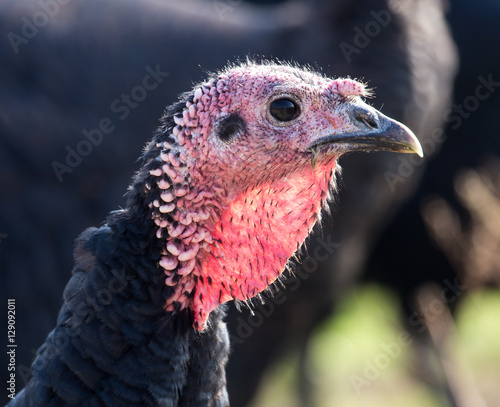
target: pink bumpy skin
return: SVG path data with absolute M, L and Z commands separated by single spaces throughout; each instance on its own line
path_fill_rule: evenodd
M 146 191 L 151 193 L 151 216 L 157 227 L 156 237 L 162 240 L 163 253 L 159 264 L 166 276 L 165 285 L 173 287 L 174 292 L 165 305 L 166 311 L 175 312 L 187 308 L 192 311 L 194 328 L 204 330 L 209 313 L 219 305 L 233 299 L 246 300 L 266 289 L 283 271 L 288 260 L 302 244 L 317 220 L 334 183 L 337 157 L 345 150 L 329 146 L 321 147 L 321 155 L 308 147 L 316 140 L 329 135 L 354 131 L 357 127 L 345 106 L 368 106 L 359 98 L 368 94 L 363 84 L 349 79 L 332 80 L 304 70 L 284 65 L 260 65 L 251 63 L 229 69 L 198 86 L 174 115 L 172 127 L 167 126 L 162 141 L 155 144 L 158 154 L 156 167 L 152 169 Z M 270 114 L 270 103 L 283 98 L 293 101 L 298 108 L 298 116 L 282 123 Z M 228 126 L 228 118 L 235 124 Z

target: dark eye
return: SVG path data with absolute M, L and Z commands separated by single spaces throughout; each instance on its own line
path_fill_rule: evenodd
M 272 117 L 279 121 L 283 122 L 287 122 L 292 120 L 296 118 L 299 114 L 299 106 L 295 102 L 290 99 L 282 98 L 283 99 L 278 99 L 272 102 L 270 106 L 270 113 Z

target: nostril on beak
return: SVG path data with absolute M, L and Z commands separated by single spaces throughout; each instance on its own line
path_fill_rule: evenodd
M 377 122 L 372 119 L 368 117 L 366 118 L 362 118 L 362 122 L 367 126 L 373 129 L 378 129 L 379 127 Z
M 379 129 L 379 124 L 377 118 L 370 112 L 365 110 L 357 109 L 354 112 L 354 119 L 359 122 L 362 123 L 372 130 L 376 130 Z

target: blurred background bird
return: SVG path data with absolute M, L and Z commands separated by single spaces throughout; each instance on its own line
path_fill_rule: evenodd
M 298 259 L 293 273 L 272 296 L 252 312 L 231 310 L 228 320 L 233 349 L 228 370 L 228 389 L 232 406 L 278 404 L 284 400 L 297 405 L 378 405 L 399 405 L 410 397 L 418 406 L 495 405 L 500 397 L 492 382 L 497 383 L 499 354 L 492 345 L 482 354 L 472 338 L 496 336 L 488 317 L 498 305 L 498 295 L 478 288 L 497 285 L 498 275 L 493 248 L 476 242 L 495 240 L 482 215 L 489 205 L 471 206 L 471 184 L 492 202 L 499 192 L 494 169 L 499 148 L 494 126 L 498 104 L 498 57 L 493 51 L 498 37 L 494 22 L 500 12 L 495 2 L 409 0 L 267 1 L 121 1 L 5 0 L 0 6 L 2 36 L 0 74 L 0 161 L 2 198 L 0 202 L 0 261 L 3 273 L 2 298 L 16 299 L 17 390 L 26 383 L 33 354 L 54 324 L 70 274 L 73 241 L 83 228 L 100 223 L 117 202 L 125 202 L 123 194 L 132 173 L 137 170 L 136 154 L 158 123 L 164 104 L 210 71 L 246 55 L 292 60 L 315 67 L 330 76 L 349 76 L 363 79 L 377 93 L 372 105 L 410 127 L 421 140 L 426 159 L 422 161 L 382 153 L 342 158 L 344 177 L 338 202 L 309 243 L 308 255 Z

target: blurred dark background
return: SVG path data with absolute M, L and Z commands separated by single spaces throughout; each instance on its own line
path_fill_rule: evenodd
M 425 159 L 384 153 L 351 155 L 342 159 L 343 179 L 340 193 L 321 229 L 309 239 L 308 250 L 278 293 L 253 311 L 229 309 L 228 324 L 234 344 L 227 375 L 232 406 L 267 405 L 327 406 L 342 405 L 401 405 L 403 400 L 413 399 L 418 406 L 498 406 L 500 394 L 492 384 L 500 379 L 500 350 L 490 338 L 500 335 L 496 316 L 500 310 L 496 289 L 499 280 L 500 226 L 495 214 L 500 212 L 498 117 L 500 104 L 499 3 L 494 1 L 382 0 L 292 1 L 192 0 L 188 1 L 132 0 L 1 0 L 0 5 L 0 251 L 2 303 L 13 297 L 16 303 L 17 383 L 19 391 L 28 377 L 33 354 L 54 325 L 65 285 L 71 273 L 73 241 L 84 228 L 101 224 L 108 213 L 124 203 L 124 195 L 144 143 L 149 140 L 165 107 L 209 72 L 246 56 L 293 60 L 333 76 L 349 76 L 364 79 L 377 93 L 372 105 L 407 125 L 417 134 L 424 147 Z M 114 129 L 86 144 L 86 134 L 95 134 L 106 118 Z M 156 87 L 147 91 L 142 80 L 153 70 Z M 0 379 L 7 380 L 5 352 L 1 352 Z M 398 352 L 387 344 L 399 343 Z

